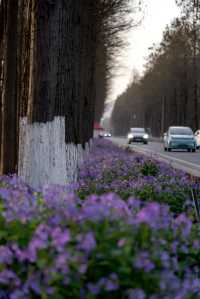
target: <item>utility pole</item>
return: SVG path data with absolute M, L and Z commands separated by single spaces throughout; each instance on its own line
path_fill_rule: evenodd
M 165 128 L 165 96 L 163 96 L 161 100 L 161 136 L 163 136 Z
M 137 118 L 135 113 L 133 116 L 133 126 L 136 126 L 136 118 Z

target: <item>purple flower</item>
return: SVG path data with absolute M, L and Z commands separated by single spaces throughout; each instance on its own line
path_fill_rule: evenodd
M 55 264 L 54 262 L 56 270 L 60 271 L 64 274 L 67 275 L 65 274 L 69 273 L 69 266 L 68 264 L 70 260 L 70 257 L 68 253 L 64 252 L 60 254 L 55 258 Z
M 62 249 L 64 245 L 65 245 L 69 242 L 71 237 L 70 236 L 70 232 L 67 230 L 62 231 L 60 228 L 61 227 L 55 227 L 57 228 L 53 229 L 52 234 L 51 232 L 52 242 L 55 247 L 57 246 L 57 247 Z
M 35 281 L 34 279 L 29 282 L 30 289 L 31 289 L 36 293 L 34 294 L 40 295 L 41 293 L 41 283 L 39 283 L 36 279 Z
M 117 281 L 111 280 L 110 279 L 106 282 L 105 289 L 108 291 L 114 291 L 118 289 L 119 287 L 119 285 Z
M 192 221 L 183 214 L 182 214 L 178 216 L 175 221 L 175 225 L 177 225 L 180 229 L 184 237 L 187 237 L 190 233 L 192 226 Z
M 144 291 L 141 289 L 130 289 L 128 292 L 128 299 L 145 299 L 146 296 L 145 295 Z
M 0 284 L 3 283 L 1 284 L 9 285 L 11 283 L 15 285 L 17 288 L 20 284 L 20 281 L 18 277 L 17 276 L 14 271 L 8 270 L 6 269 L 0 272 Z
M 159 226 L 160 220 L 161 206 L 157 203 L 153 202 L 155 203 L 150 203 L 145 207 L 143 208 L 137 213 L 136 218 L 139 224 L 140 223 L 145 223 L 149 225 L 150 227 L 155 228 L 156 228 L 158 224 Z
M 8 297 L 8 293 L 6 291 L 2 290 L 0 290 L 0 299 L 6 299 L 10 298 Z
M 124 246 L 126 243 L 126 239 L 120 239 L 117 244 L 117 245 L 119 248 Z
M 1 247 L 0 245 L 0 264 L 10 264 L 12 261 L 13 255 L 11 251 L 8 247 L 2 245 Z
M 164 267 L 167 268 L 171 267 L 170 266 L 170 259 L 169 255 L 166 251 L 162 251 L 160 254 L 160 258 Z
M 8 189 L 4 188 L 0 188 L 0 197 L 4 199 L 9 199 L 11 195 L 11 191 Z
M 144 270 L 145 272 L 149 272 L 154 269 L 155 269 L 155 265 L 154 264 L 150 259 L 149 253 L 144 251 L 145 252 L 140 252 L 137 256 L 134 262 L 134 267 L 138 269 Z
M 100 292 L 100 288 L 98 284 L 90 283 L 88 283 L 87 286 L 89 290 L 91 293 L 91 294 L 96 295 L 98 295 Z
M 25 298 L 25 294 L 20 290 L 15 290 L 15 291 L 11 293 L 10 298 L 11 299 L 20 299 Z
M 80 240 L 79 248 L 89 253 L 90 252 L 95 249 L 96 245 L 96 241 L 94 235 L 94 233 L 92 232 L 88 232 L 87 234 L 83 236 L 81 242 Z

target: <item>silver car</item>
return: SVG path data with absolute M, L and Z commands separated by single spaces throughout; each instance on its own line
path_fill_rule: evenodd
M 173 126 L 175 127 L 170 127 L 165 135 L 164 142 L 164 150 L 169 151 L 170 151 L 173 149 L 185 149 L 190 152 L 190 151 L 195 152 L 197 147 L 193 132 L 190 127 L 179 127 Z
M 145 144 L 148 144 L 149 136 L 145 130 L 144 128 L 131 128 L 127 136 L 128 140 L 128 144 L 131 144 L 133 142 L 141 142 Z

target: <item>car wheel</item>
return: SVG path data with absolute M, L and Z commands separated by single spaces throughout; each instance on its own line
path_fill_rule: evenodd
M 191 149 L 187 149 L 188 152 L 191 152 L 193 150 Z
M 168 148 L 164 147 L 164 151 L 167 151 L 167 149 Z
M 147 142 L 143 142 L 143 144 L 147 145 L 149 143 Z
M 192 149 L 192 152 L 196 152 L 196 149 Z
M 168 148 L 168 152 L 171 152 L 171 148 Z

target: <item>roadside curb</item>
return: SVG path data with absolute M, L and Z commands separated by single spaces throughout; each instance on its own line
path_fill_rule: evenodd
M 189 162 L 185 161 L 172 157 L 168 157 L 167 155 L 163 154 L 155 153 L 157 152 L 147 149 L 142 149 L 134 145 L 130 146 L 126 145 L 121 146 L 125 149 L 127 149 L 132 152 L 136 152 L 147 156 L 153 159 L 155 159 L 159 161 L 164 162 L 168 164 L 172 167 L 176 169 L 178 169 L 188 173 L 189 174 L 196 177 L 200 177 L 200 166 Z M 192 165 L 192 169 L 191 167 Z

